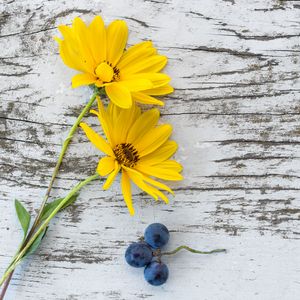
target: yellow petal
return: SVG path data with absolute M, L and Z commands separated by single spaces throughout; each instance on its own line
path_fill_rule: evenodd
M 107 61 L 113 65 L 111 66 L 115 66 L 117 64 L 123 53 L 127 42 L 128 34 L 128 30 L 126 22 L 121 20 L 117 20 L 115 21 L 114 21 L 108 26 L 107 31 Z
M 132 143 L 134 145 L 141 139 L 142 139 L 145 134 L 157 124 L 159 117 L 160 113 L 158 109 L 150 109 L 142 114 L 135 122 L 130 129 L 128 133 L 127 140 L 128 143 Z
M 76 34 L 73 27 L 71 26 L 63 25 L 59 25 L 58 28 L 65 40 L 67 40 L 77 45 Z
M 78 74 L 72 77 L 72 87 L 75 88 L 80 87 L 78 86 L 89 85 L 95 83 L 96 79 L 93 75 L 86 73 L 80 73 L 82 74 Z
M 128 133 L 133 124 L 140 114 L 140 108 L 135 104 L 133 104 L 131 108 L 127 109 L 122 109 L 119 114 L 116 120 L 114 128 L 115 138 L 115 139 L 118 144 L 121 143 L 125 143 L 127 139 Z
M 120 166 L 116 160 L 115 162 L 115 167 L 113 172 L 111 173 L 110 174 L 105 182 L 103 186 L 103 189 L 106 190 L 110 187 L 114 180 L 120 170 Z
M 143 177 L 144 181 L 145 181 L 151 184 L 152 185 L 157 187 L 163 190 L 165 190 L 174 195 L 174 192 L 166 185 L 149 177 L 145 175 Z
M 93 20 L 89 26 L 89 35 L 90 45 L 95 62 L 98 64 L 106 60 L 106 31 L 103 20 L 100 16 L 96 16 Z
M 112 102 L 110 101 L 108 104 L 107 109 L 107 113 L 110 118 L 112 122 L 113 125 L 117 120 L 121 110 L 121 108 L 116 105 Z
M 66 25 L 60 25 L 59 24 L 58 29 L 62 35 L 65 40 L 69 39 L 70 40 L 74 42 L 75 42 L 74 33 L 72 27 L 70 27 Z
M 132 104 L 132 100 L 130 92 L 126 87 L 119 83 L 115 82 L 110 85 L 105 87 L 105 92 L 106 90 L 107 95 L 114 104 L 122 108 L 130 108 Z
M 174 160 L 167 160 L 158 164 L 157 165 L 158 166 L 162 168 L 173 170 L 177 172 L 181 172 L 183 169 L 182 165 L 176 161 Z M 155 167 L 156 165 L 152 165 Z
M 89 56 L 88 51 L 86 51 L 86 40 L 82 46 L 82 39 L 85 39 L 86 32 L 86 28 L 84 23 L 80 19 L 75 22 L 79 23 L 84 27 L 83 32 L 76 30 L 79 25 L 70 27 L 65 25 L 61 25 L 58 27 L 64 38 L 65 39 L 59 42 L 60 50 L 60 54 L 65 64 L 70 67 L 85 73 L 93 73 L 93 69 L 94 67 L 91 60 L 85 56 Z
M 78 48 L 78 40 L 77 40 L 75 32 L 73 28 L 65 25 L 59 25 L 58 28 L 62 35 L 66 43 L 76 54 L 80 54 Z
M 112 148 L 114 147 L 114 143 L 112 139 L 113 133 L 111 129 L 110 129 L 111 127 L 109 123 L 108 125 L 108 120 L 102 116 L 100 115 L 102 114 L 95 110 L 90 110 L 90 113 L 95 115 L 97 116 L 102 128 L 107 139 L 109 143 Z
M 127 74 L 127 75 L 131 74 L 140 73 L 154 73 L 158 72 L 165 66 L 167 62 L 167 58 L 164 56 L 158 55 L 154 55 L 144 59 L 138 60 L 137 60 L 129 65 L 122 69 L 122 74 Z
M 111 148 L 103 138 L 99 135 L 85 123 L 80 123 L 80 127 L 84 130 L 85 133 L 88 138 L 96 148 L 110 156 L 114 157 L 114 154 Z
M 132 169 L 126 168 L 126 170 L 129 176 L 134 183 L 141 189 L 147 193 L 151 196 L 157 201 L 159 196 L 164 202 L 168 203 L 168 198 L 160 191 L 154 187 L 145 183 L 144 180 L 145 180 L 145 176 L 144 176 L 140 173 Z
M 66 41 L 62 41 L 59 45 L 59 47 L 60 55 L 64 63 L 69 67 L 77 70 L 83 72 L 88 73 L 90 70 L 86 64 L 85 64 L 80 56 L 81 55 L 76 54 L 70 46 L 71 45 L 68 45 Z
M 135 147 L 138 151 L 140 157 L 146 156 L 148 154 L 154 151 L 162 145 L 170 136 L 172 132 L 172 126 L 168 124 L 164 124 L 149 130 L 137 144 L 135 144 Z
M 125 87 L 130 91 L 133 92 L 137 92 L 143 90 L 150 89 L 154 87 L 153 83 L 150 80 L 141 78 L 135 78 L 137 79 L 129 80 L 123 80 L 118 83 Z
M 153 188 L 148 185 L 147 184 L 143 182 L 142 175 L 138 172 L 132 169 L 124 167 L 128 174 L 131 180 L 141 189 L 147 193 L 151 196 L 156 200 L 158 200 L 158 196 L 156 194 L 153 190 Z
M 53 38 L 59 45 L 63 40 L 62 39 L 56 36 L 54 36 Z
M 160 87 L 147 90 L 146 90 L 142 92 L 148 95 L 154 95 L 156 96 L 169 94 L 173 92 L 174 90 L 175 89 L 171 86 L 167 84 L 165 85 Z
M 140 92 L 132 92 L 132 99 L 137 102 L 144 104 L 158 105 L 163 106 L 164 106 L 164 102 L 161 101 L 144 93 L 144 91 Z
M 132 201 L 131 187 L 130 180 L 125 170 L 123 170 L 122 173 L 121 182 L 121 186 L 124 199 L 125 202 L 129 211 L 130 215 L 134 215 L 134 210 L 133 206 Z
M 93 57 L 92 52 L 89 46 L 90 43 L 89 38 L 90 38 L 86 24 L 83 22 L 81 18 L 77 17 L 76 17 L 73 22 L 73 28 L 76 38 L 78 42 L 77 46 L 79 51 L 84 59 L 84 61 L 91 71 L 92 72 L 96 65 L 96 63 Z
M 132 81 L 136 80 L 140 80 L 142 79 L 150 81 L 152 83 L 152 87 L 148 88 L 150 89 L 154 89 L 168 84 L 171 80 L 171 79 L 168 75 L 161 73 L 137 73 L 139 74 L 129 75 L 124 75 L 123 78 L 124 80 L 128 80 Z M 136 90 L 134 91 L 138 91 L 140 90 Z
M 156 54 L 156 49 L 152 46 L 152 42 L 150 41 L 145 41 L 130 47 L 127 51 L 125 51 L 123 56 L 121 57 L 120 61 L 117 66 L 119 70 L 120 69 L 124 68 L 127 66 L 131 64 L 136 60 L 144 59 L 145 58 Z
M 167 168 L 162 164 L 160 164 L 155 166 L 141 165 L 136 165 L 135 168 L 139 171 L 150 176 L 153 176 L 161 179 L 175 181 L 179 181 L 183 179 L 183 176 L 176 171 L 172 169 Z
M 141 164 L 145 164 L 150 165 L 157 164 L 169 159 L 177 150 L 178 146 L 176 142 L 174 141 L 166 141 L 164 144 L 157 149 L 151 153 L 145 156 L 141 157 L 140 161 L 138 162 Z
M 169 201 L 165 194 L 162 193 L 162 192 L 155 188 L 151 186 L 152 189 L 155 190 L 156 195 L 163 200 L 166 204 L 170 202 Z
M 98 109 L 99 111 L 92 110 L 89 112 L 93 113 L 98 116 L 99 121 L 106 137 L 108 141 L 112 148 L 114 148 L 115 144 L 113 137 L 113 131 L 111 122 L 107 113 L 99 96 L 97 96 Z
M 115 166 L 115 158 L 108 156 L 104 156 L 106 157 L 101 158 L 98 164 L 97 169 L 97 173 L 101 176 L 105 176 L 112 172 L 114 170 Z

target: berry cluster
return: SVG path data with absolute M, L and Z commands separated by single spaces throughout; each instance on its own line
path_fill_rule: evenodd
M 132 243 L 127 249 L 125 254 L 125 258 L 127 262 L 130 266 L 138 268 L 145 267 L 144 272 L 144 277 L 147 282 L 152 285 L 157 286 L 164 284 L 167 281 L 169 273 L 168 268 L 166 264 L 162 263 L 161 257 L 167 255 L 173 255 L 183 249 L 193 253 L 202 254 L 210 254 L 222 252 L 226 252 L 226 249 L 216 249 L 209 251 L 202 251 L 194 249 L 185 245 L 181 245 L 174 250 L 169 252 L 161 252 L 161 248 L 168 243 L 170 235 L 168 230 L 166 226 L 162 224 L 158 223 L 153 223 L 146 228 L 144 235 L 139 242 Z
M 145 267 L 144 272 L 144 277 L 147 282 L 152 285 L 157 286 L 164 284 L 168 280 L 169 271 L 167 265 L 161 262 L 159 252 L 160 254 L 160 248 L 167 244 L 170 236 L 169 232 L 166 226 L 162 224 L 158 223 L 153 223 L 146 228 L 144 235 L 144 240 L 139 242 L 132 243 L 127 249 L 125 254 L 125 258 L 127 262 L 130 266 L 138 268 Z M 153 260 L 154 256 L 158 259 Z

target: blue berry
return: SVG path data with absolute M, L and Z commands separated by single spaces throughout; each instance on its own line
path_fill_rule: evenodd
M 144 236 L 146 243 L 148 243 L 151 247 L 155 249 L 159 248 L 163 246 L 168 242 L 169 238 L 169 232 L 166 226 L 162 224 L 158 223 L 153 223 L 148 226 L 145 231 Z
M 167 280 L 168 279 L 169 271 L 167 265 L 161 262 L 152 261 L 149 265 L 148 264 L 144 270 L 144 277 L 147 282 L 152 285 L 157 286 L 164 284 Z
M 125 253 L 125 258 L 127 262 L 130 266 L 140 268 L 138 267 L 143 267 L 150 263 L 152 259 L 153 256 L 151 248 L 146 244 L 144 243 L 132 243 L 127 249 Z

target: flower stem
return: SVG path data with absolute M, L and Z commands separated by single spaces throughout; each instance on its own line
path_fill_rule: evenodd
M 64 142 L 57 162 L 52 174 L 50 182 L 38 213 L 30 230 L 27 236 L 21 245 L 20 249 L 17 252 L 12 261 L 10 265 L 11 266 L 20 251 L 25 247 L 29 240 L 33 235 L 40 222 L 41 217 L 42 213 L 50 195 L 55 179 L 57 175 L 63 159 L 66 152 L 68 148 L 70 142 L 82 119 L 88 111 L 89 111 L 95 100 L 97 95 L 103 94 L 103 90 L 96 88 L 92 96 L 89 101 L 81 112 L 76 121 L 73 125 L 67 137 Z M 5 283 L 5 284 L 0 295 L 0 300 L 3 300 L 8 286 L 12 277 L 14 271 L 12 271 Z
M 8 287 L 11 279 L 13 275 L 13 271 L 11 272 L 10 273 L 7 279 L 6 280 L 1 292 L 0 297 L 1 300 L 5 298 L 4 297 L 6 293 Z
M 84 116 L 90 109 L 96 98 L 97 94 L 95 91 L 91 98 L 82 111 L 73 125 L 67 137 L 64 142 L 57 162 L 55 167 L 48 187 L 42 203 L 37 216 L 35 220 L 27 237 L 24 242 L 24 245 L 26 245 L 28 241 L 33 234 L 40 221 L 41 216 L 48 199 L 56 177 L 67 149 L 71 140 L 81 121 Z
M 180 250 L 184 249 L 190 252 L 200 254 L 209 254 L 222 252 L 226 252 L 226 249 L 216 249 L 209 251 L 200 251 L 189 247 L 184 245 L 178 247 L 174 250 L 169 252 L 164 252 L 160 253 L 160 256 L 167 255 L 173 255 L 180 251 Z
M 94 174 L 86 179 L 75 186 L 53 211 L 46 220 L 42 223 L 38 229 L 30 239 L 19 253 L 12 264 L 11 265 L 7 270 L 0 280 L 0 286 L 2 285 L 5 280 L 9 277 L 11 273 L 16 267 L 19 264 L 26 252 L 36 239 L 47 226 L 51 220 L 57 213 L 67 202 L 71 197 L 75 194 L 84 186 L 93 180 L 99 178 L 99 174 Z

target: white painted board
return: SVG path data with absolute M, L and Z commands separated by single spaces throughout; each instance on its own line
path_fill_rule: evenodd
M 58 33 L 57 26 L 62 23 L 69 24 L 76 15 L 88 22 L 97 14 L 101 14 L 107 23 L 116 18 L 127 20 L 130 30 L 129 45 L 150 38 L 162 54 L 170 57 L 166 72 L 171 75 L 175 93 L 165 98 L 166 105 L 162 110 L 162 121 L 171 123 L 174 127 L 173 137 L 180 145 L 176 158 L 184 165 L 185 181 L 171 185 L 177 193 L 169 205 L 155 202 L 138 190 L 134 191 L 135 217 L 130 217 L 122 199 L 118 179 L 110 191 L 103 192 L 99 182 L 93 182 L 81 192 L 77 203 L 54 220 L 39 251 L 18 268 L 7 294 L 7 300 L 46 299 L 74 299 L 229 300 L 237 299 L 290 300 L 300 299 L 300 148 L 300 60 L 300 2 L 283 0 L 146 0 L 74 1 L 1 0 L 0 5 L 0 183 L 0 272 L 3 273 L 21 238 L 21 232 L 14 210 L 14 199 L 18 198 L 34 213 L 41 203 L 62 143 L 75 119 L 92 93 L 88 88 L 70 89 L 70 78 L 75 73 L 62 63 L 52 37 Z M 203 250 L 221 247 L 227 248 L 229 253 L 204 256 L 183 252 L 165 260 L 171 272 L 167 284 L 161 287 L 153 287 L 144 282 L 142 270 L 130 268 L 124 261 L 124 253 L 128 244 L 142 234 L 145 227 L 155 221 L 165 223 L 171 231 L 170 250 L 181 244 L 186 244 Z M 80 131 L 73 140 L 52 193 L 53 198 L 65 195 L 72 186 L 94 172 L 99 153 L 88 142 Z M 85 119 L 90 124 L 97 126 L 97 120 L 91 116 Z

